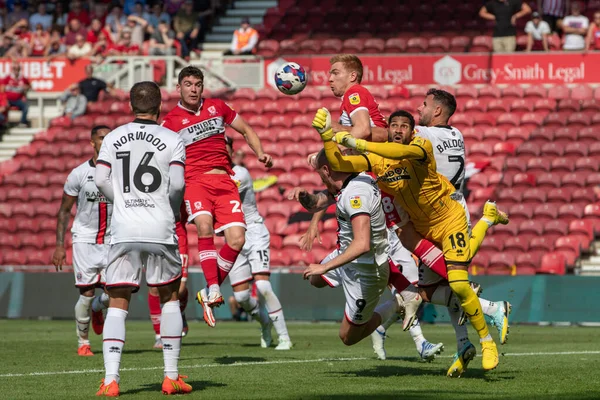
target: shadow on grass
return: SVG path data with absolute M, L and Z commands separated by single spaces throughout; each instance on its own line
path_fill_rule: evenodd
M 379 378 L 409 376 L 422 376 L 426 375 L 433 376 L 445 376 L 447 371 L 445 368 L 438 371 L 419 368 L 400 366 L 389 366 L 379 365 L 366 369 L 351 371 L 340 371 L 331 374 L 339 376 L 354 377 L 375 377 Z M 478 379 L 490 382 L 498 382 L 515 379 L 514 374 L 519 371 L 499 371 L 485 372 L 480 369 L 473 369 L 466 372 L 460 380 L 474 379 Z
M 213 382 L 196 380 L 190 381 L 185 381 L 193 387 L 193 393 L 211 388 L 222 387 L 228 386 L 226 384 Z M 121 395 L 128 395 L 141 393 L 146 392 L 162 392 L 162 384 L 160 383 L 144 384 L 139 388 L 126 391 L 121 393 Z
M 220 364 L 226 365 L 233 364 L 240 362 L 246 363 L 257 362 L 263 362 L 268 361 L 264 358 L 260 357 L 230 357 L 224 356 L 226 357 L 219 357 L 214 359 L 215 363 Z

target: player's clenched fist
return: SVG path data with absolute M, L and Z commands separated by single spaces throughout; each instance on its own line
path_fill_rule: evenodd
M 354 149 L 360 152 L 366 152 L 366 140 L 360 139 L 355 139 L 350 133 L 346 132 L 339 132 L 335 134 L 333 140 L 337 143 L 348 148 Z
M 317 131 L 320 134 L 323 141 L 327 141 L 331 140 L 334 134 L 331 125 L 331 115 L 326 108 L 320 108 L 315 115 L 313 120 L 312 125 Z
M 271 155 L 264 153 L 262 155 L 258 157 L 259 162 L 263 163 L 266 168 L 271 168 L 273 165 L 273 160 Z

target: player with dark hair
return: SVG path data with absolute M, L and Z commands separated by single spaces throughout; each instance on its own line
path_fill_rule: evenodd
M 236 186 L 230 175 L 232 174 L 231 159 L 225 144 L 225 126 L 230 126 L 244 136 L 245 140 L 261 162 L 268 168 L 272 166 L 272 157 L 264 152 L 258 135 L 246 121 L 228 105 L 220 99 L 203 98 L 204 76 L 200 68 L 189 66 L 182 69 L 178 77 L 177 89 L 180 95 L 180 103 L 164 117 L 163 126 L 178 133 L 186 146 L 187 165 L 185 171 L 186 187 L 184 200 L 188 215 L 187 223 L 194 223 L 198 232 L 198 247 L 200 261 L 208 287 L 197 292 L 197 299 L 203 307 L 204 319 L 209 326 L 214 327 L 216 322 L 211 308 L 223 304 L 220 286 L 229 273 L 244 245 L 246 228 L 239 194 Z M 213 238 L 214 234 L 225 235 L 226 245 L 217 253 Z
M 56 246 L 52 259 L 57 271 L 61 269 L 66 260 L 65 235 L 73 205 L 78 204 L 72 229 L 73 253 L 73 266 L 76 286 L 79 290 L 80 295 L 75 307 L 75 315 L 78 339 L 78 355 L 83 356 L 93 356 L 88 336 L 90 320 L 90 308 L 93 329 L 96 334 L 101 334 L 104 322 L 102 310 L 108 306 L 108 296 L 105 292 L 94 298 L 94 292 L 97 285 L 104 285 L 110 236 L 110 219 L 112 212 L 112 206 L 100 192 L 94 182 L 97 158 L 104 138 L 110 131 L 109 126 L 99 125 L 92 128 L 90 144 L 94 150 L 94 156 L 74 169 L 67 178 L 57 219 Z
M 162 102 L 160 89 L 155 82 L 135 83 L 130 92 L 131 107 L 135 115 L 134 121 L 116 128 L 105 139 L 99 154 L 95 180 L 100 191 L 113 203 L 112 236 L 106 272 L 106 286 L 110 299 L 103 332 L 103 349 L 105 376 L 96 395 L 112 397 L 119 396 L 119 370 L 125 339 L 125 323 L 132 294 L 138 290 L 143 272 L 148 285 L 157 287 L 163 305 L 162 310 L 160 332 L 163 344 L 164 376 L 161 390 L 165 394 L 183 394 L 192 392 L 192 387 L 184 382 L 178 370 L 183 324 L 178 297 L 182 268 L 175 231 L 175 223 L 179 216 L 184 189 L 185 148 L 180 136 L 157 124 Z

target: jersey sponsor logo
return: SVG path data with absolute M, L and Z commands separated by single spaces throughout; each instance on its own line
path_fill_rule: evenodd
M 448 139 L 450 140 L 445 140 L 436 145 L 436 148 L 439 153 L 445 152 L 443 151 L 447 150 L 452 149 L 457 149 L 464 150 L 464 144 L 463 140 L 457 139 Z
M 407 180 L 411 179 L 408 169 L 409 168 L 400 166 L 388 171 L 383 175 L 377 178 L 386 182 L 395 182 L 401 180 Z
M 360 196 L 352 196 L 350 199 L 350 204 L 353 209 L 359 209 L 362 205 L 361 199 Z
M 129 142 L 138 141 L 138 140 L 143 141 L 150 143 L 160 151 L 166 150 L 167 146 L 160 138 L 153 135 L 154 134 L 149 134 L 143 131 L 139 131 L 135 133 L 131 133 L 124 134 L 113 143 L 113 145 L 117 150 Z
M 354 105 L 358 105 L 359 104 L 361 100 L 359 95 L 358 93 L 354 93 L 349 96 L 349 100 L 350 104 Z
M 106 203 L 107 199 L 98 191 L 96 192 L 92 192 L 86 191 L 85 194 L 86 200 L 89 202 L 95 202 Z
M 184 125 L 186 125 L 190 122 L 189 119 L 185 118 L 183 119 L 182 119 L 181 123 Z
M 138 207 L 149 208 L 155 208 L 155 204 L 154 204 L 150 202 L 146 199 L 128 199 L 126 200 L 125 201 L 125 208 L 134 208 Z
M 218 116 L 213 118 L 202 121 L 188 127 L 186 134 L 182 137 L 186 146 L 194 142 L 199 141 L 218 134 L 222 134 L 225 130 L 222 116 Z

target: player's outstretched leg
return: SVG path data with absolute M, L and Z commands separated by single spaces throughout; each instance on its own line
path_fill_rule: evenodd
M 78 338 L 78 356 L 93 356 L 89 340 L 90 311 L 94 290 L 95 289 L 91 288 L 87 290 L 80 290 L 80 295 L 74 309 L 76 322 L 76 330 Z
M 388 284 L 392 285 L 397 290 L 395 297 L 400 307 L 404 309 L 403 330 L 405 331 L 409 329 L 416 317 L 418 309 L 422 301 L 422 299 L 416 287 L 410 283 L 398 269 L 396 266 L 390 263 L 389 266 L 389 277 Z
M 483 210 L 483 216 L 471 230 L 470 247 L 472 256 L 474 256 L 478 251 L 486 235 L 488 229 L 495 225 L 500 224 L 505 225 L 509 223 L 509 219 L 507 214 L 499 209 L 495 202 L 488 200 L 485 204 Z
M 482 347 L 482 363 L 483 369 L 487 371 L 496 368 L 499 361 L 497 348 L 489 332 L 484 316 L 480 301 L 469 285 L 468 272 L 462 269 L 451 269 L 448 271 L 449 285 L 460 301 L 463 309 L 467 315 L 473 327 L 478 333 Z
M 443 343 L 432 343 L 426 340 L 424 336 L 418 319 L 415 319 L 412 325 L 409 330 L 409 332 L 416 346 L 417 351 L 419 355 L 422 360 L 427 362 L 431 362 L 435 359 L 436 355 L 439 355 L 444 349 Z
M 91 319 L 92 323 L 92 327 L 96 335 L 101 335 L 103 330 L 104 324 L 104 317 L 103 310 L 108 308 L 109 301 L 109 297 L 107 293 L 103 292 L 97 296 L 93 299 L 91 307 L 92 313 Z
M 485 299 L 480 298 L 480 301 L 484 314 L 490 317 L 493 325 L 497 328 L 499 336 L 499 340 L 502 345 L 506 343 L 509 331 L 509 317 L 512 310 L 511 304 L 506 301 L 493 302 Z
M 275 350 L 290 350 L 293 345 L 289 336 L 281 304 L 272 287 L 267 275 L 256 275 L 256 282 L 255 282 L 260 301 L 266 308 L 269 317 L 278 335 L 278 344 Z
M 372 344 L 374 352 L 380 360 L 385 360 L 387 356 L 385 348 L 385 342 L 387 335 L 387 331 L 393 324 L 402 319 L 402 314 L 394 314 L 380 325 L 371 335 Z
M 251 295 L 251 291 L 247 282 L 233 287 L 234 293 L 234 297 L 238 304 L 250 315 L 260 323 L 261 327 L 261 347 L 266 348 L 270 347 L 272 342 L 272 338 L 271 334 L 272 324 L 266 311 L 262 310 L 258 302 Z
M 148 304 L 150 315 L 150 317 L 155 334 L 155 342 L 152 348 L 158 349 L 162 349 L 163 345 L 161 339 L 160 331 L 161 317 L 161 308 L 160 299 L 157 287 L 149 287 L 148 298 Z

